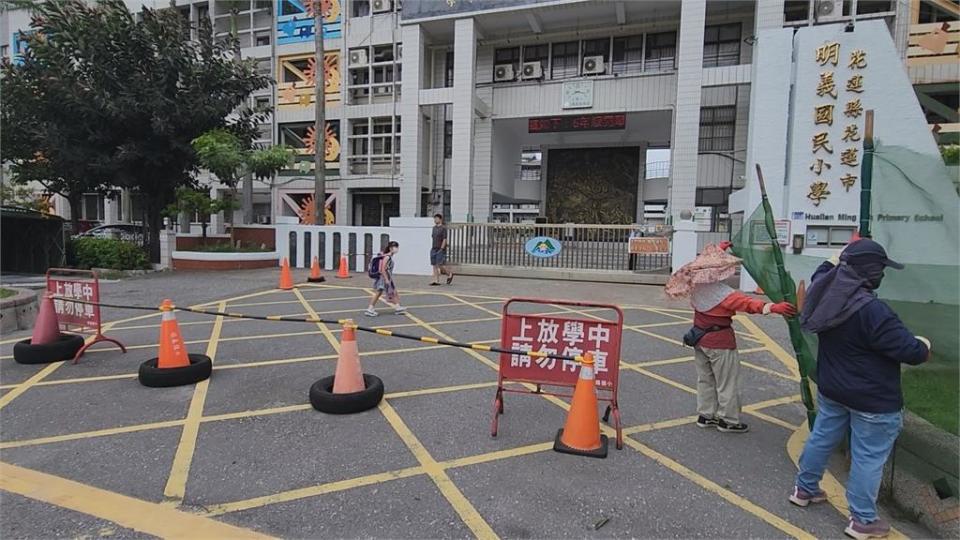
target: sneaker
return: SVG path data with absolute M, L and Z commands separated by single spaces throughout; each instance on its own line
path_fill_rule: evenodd
M 887 536 L 890 532 L 890 526 L 885 521 L 878 519 L 866 524 L 859 522 L 856 518 L 851 517 L 848 525 L 844 531 L 847 536 L 859 540 L 866 540 L 872 538 L 882 538 Z
M 716 427 L 718 424 L 718 420 L 714 417 L 707 417 L 700 415 L 697 419 L 696 423 L 697 427 L 701 428 Z
M 433 282 L 429 283 L 429 286 L 437 286 L 442 285 L 438 282 Z
M 364 312 L 365 317 L 366 316 L 373 317 L 379 316 L 378 315 L 377 311 L 371 308 L 367 308 Z
M 749 431 L 748 425 L 741 423 L 734 424 L 728 423 L 721 419 L 717 420 L 717 430 L 721 432 L 730 433 L 745 433 Z
M 394 312 L 398 314 L 401 314 L 406 312 L 407 310 L 408 309 L 404 307 L 399 305 L 395 308 Z
M 827 495 L 821 490 L 819 490 L 815 493 L 810 493 L 796 486 L 795 485 L 794 492 L 789 496 L 789 501 L 794 504 L 801 507 L 805 507 L 812 503 L 819 503 L 827 501 Z
M 454 276 L 454 274 L 453 273 L 449 273 L 447 278 L 446 280 L 446 284 L 449 285 L 452 283 Z

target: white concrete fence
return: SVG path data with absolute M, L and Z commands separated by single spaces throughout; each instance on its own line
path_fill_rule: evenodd
M 391 218 L 389 227 L 321 226 L 279 223 L 274 226 L 276 233 L 276 250 L 279 257 L 287 257 L 292 267 L 309 268 L 314 256 L 319 257 L 322 269 L 332 271 L 336 269 L 342 256 L 346 255 L 350 271 L 365 273 L 371 258 L 385 247 L 390 240 L 400 243 L 400 250 L 395 259 L 395 272 L 399 274 L 430 275 L 432 271 L 429 258 L 433 222 L 431 218 Z

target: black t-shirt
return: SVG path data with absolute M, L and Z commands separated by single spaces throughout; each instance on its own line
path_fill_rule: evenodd
M 432 249 L 443 249 L 443 244 L 447 237 L 447 231 L 445 226 L 441 225 L 434 225 L 432 232 Z

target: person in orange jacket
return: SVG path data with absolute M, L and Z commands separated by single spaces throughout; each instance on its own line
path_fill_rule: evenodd
M 693 327 L 684 337 L 684 343 L 694 348 L 698 375 L 697 392 L 697 426 L 703 428 L 715 427 L 719 432 L 734 433 L 746 433 L 750 428 L 740 420 L 741 405 L 739 387 L 739 356 L 731 318 L 738 313 L 796 315 L 796 308 L 788 302 L 773 303 L 761 301 L 735 290 L 723 282 L 735 273 L 740 259 L 724 252 L 733 244 L 727 241 L 716 245 L 707 245 L 699 256 L 672 275 L 665 288 L 666 294 L 672 298 L 689 297 L 694 311 Z

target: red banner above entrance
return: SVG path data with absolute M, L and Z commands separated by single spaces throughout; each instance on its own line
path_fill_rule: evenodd
M 574 115 L 533 118 L 528 119 L 528 133 L 536 133 L 600 130 L 620 130 L 625 129 L 626 121 L 626 114 Z

